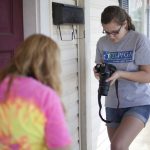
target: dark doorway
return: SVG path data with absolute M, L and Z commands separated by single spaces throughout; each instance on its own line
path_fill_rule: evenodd
M 24 0 L 0 0 L 0 68 L 4 67 L 12 58 L 14 54 L 15 51 L 14 51 L 17 46 L 23 39 L 23 3 L 22 1 Z

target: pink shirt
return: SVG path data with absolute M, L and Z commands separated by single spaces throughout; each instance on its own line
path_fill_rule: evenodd
M 7 86 L 8 78 L 3 81 L 0 85 L 0 121 L 1 119 L 0 128 L 0 149 L 3 150 L 45 150 L 49 148 L 58 148 L 66 146 L 71 143 L 71 139 L 65 119 L 60 100 L 55 91 L 49 87 L 30 77 L 17 77 L 13 82 L 10 90 L 9 97 L 4 101 L 5 97 L 4 93 L 5 93 Z

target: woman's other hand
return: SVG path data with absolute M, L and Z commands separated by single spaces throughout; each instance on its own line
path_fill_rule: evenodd
M 98 80 L 100 80 L 100 73 L 97 73 L 95 67 L 95 65 L 93 69 L 93 70 L 95 78 Z
M 121 76 L 122 71 L 115 71 L 112 75 L 112 76 L 107 79 L 106 82 L 110 82 L 110 85 L 114 84 L 116 80 L 120 78 Z

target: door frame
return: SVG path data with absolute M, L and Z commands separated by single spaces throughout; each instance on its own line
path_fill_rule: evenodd
M 24 38 L 25 38 L 32 34 L 37 33 L 42 33 L 50 36 L 52 32 L 51 25 L 51 20 L 52 22 L 50 15 L 49 8 L 51 7 L 49 1 L 50 0 L 23 0 L 23 16 L 24 34 Z M 47 19 L 48 18 L 50 19 Z

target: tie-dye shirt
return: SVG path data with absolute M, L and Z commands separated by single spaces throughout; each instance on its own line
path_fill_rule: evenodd
M 59 97 L 57 95 L 54 90 L 47 86 L 30 77 L 18 77 L 14 80 L 10 89 L 9 96 L 6 97 L 5 92 L 7 88 L 8 78 L 5 79 L 0 85 L 0 150 L 48 150 L 48 148 L 58 148 L 70 145 L 71 141 L 71 137 L 69 133 L 60 101 Z

